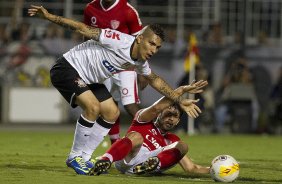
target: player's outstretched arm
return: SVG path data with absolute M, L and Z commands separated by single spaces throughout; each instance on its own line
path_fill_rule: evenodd
M 151 86 L 163 95 L 168 98 L 174 102 L 179 103 L 180 99 L 180 96 L 168 85 L 166 81 L 165 81 L 159 76 L 153 72 L 149 75 L 144 77 L 148 80 L 148 81 Z
M 153 104 L 147 108 L 143 109 L 141 114 L 138 119 L 141 121 L 148 122 L 156 118 L 162 110 L 168 107 L 174 103 L 173 101 L 166 97 L 163 97 L 157 101 Z M 187 104 L 188 112 L 187 114 L 191 117 L 196 117 L 196 114 L 200 113 L 201 111 L 197 105 L 194 104 L 198 102 L 198 100 L 191 100 L 187 99 L 187 100 L 189 104 L 188 106 Z M 178 88 L 174 91 L 176 92 L 178 96 L 180 96 L 185 92 L 184 88 L 187 86 L 182 86 Z M 194 113 L 194 110 L 195 111 L 197 112 Z
M 159 92 L 164 95 L 167 99 L 165 99 L 166 102 L 171 101 L 170 103 L 178 103 L 180 106 L 190 117 L 195 118 L 199 116 L 199 113 L 201 113 L 201 111 L 194 103 L 198 102 L 197 101 L 197 100 L 182 99 L 181 95 L 189 89 L 189 90 L 193 90 L 197 88 L 197 86 L 193 85 L 191 87 L 191 85 L 181 88 L 182 92 L 181 91 L 182 94 L 180 94 L 174 91 L 164 80 L 154 73 L 153 72 L 148 76 L 146 76 L 146 77 L 149 82 L 149 84 Z M 159 102 L 155 102 L 158 103 L 159 105 Z M 156 107 L 155 105 L 154 109 Z
M 139 118 L 139 120 L 144 121 L 149 121 L 156 118 L 161 111 L 176 102 L 167 97 L 163 97 L 157 101 L 152 105 L 150 107 L 146 108 L 143 110 L 141 115 Z M 193 100 L 185 99 L 180 102 L 185 101 L 185 111 L 189 116 L 194 118 L 198 116 L 199 113 L 201 113 L 201 111 L 197 105 L 194 104 L 198 102 L 198 100 Z M 188 91 L 186 90 L 194 90 L 198 91 L 199 90 L 199 86 L 204 86 L 201 84 L 206 83 L 208 82 L 206 81 L 201 81 L 195 83 L 194 81 L 192 84 L 184 86 L 181 86 L 174 90 L 174 92 L 176 96 L 176 98 L 181 98 L 182 95 Z
M 43 19 L 46 19 L 54 23 L 70 29 L 74 30 L 79 33 L 88 38 L 94 39 L 94 40 L 98 41 L 101 33 L 101 29 L 88 26 L 83 23 L 70 19 L 55 15 L 52 14 L 47 11 L 43 6 L 39 6 L 31 5 L 31 8 L 28 9 L 28 12 L 29 16 L 36 16 Z
M 183 169 L 186 173 L 192 173 L 207 174 L 209 173 L 210 167 L 206 167 L 199 165 L 196 164 L 192 162 L 192 161 L 188 156 L 184 156 L 179 162 L 179 163 Z

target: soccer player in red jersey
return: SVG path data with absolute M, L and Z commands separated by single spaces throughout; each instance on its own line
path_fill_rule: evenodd
M 142 28 L 142 24 L 140 19 L 138 13 L 135 8 L 130 5 L 126 0 L 95 0 L 86 5 L 84 12 L 84 23 L 88 25 L 93 27 L 106 28 L 114 29 L 127 34 L 136 35 Z
M 92 171 L 93 173 L 98 175 L 106 171 L 110 168 L 111 164 L 115 161 L 115 166 L 120 172 L 130 174 L 141 174 L 153 172 L 162 172 L 170 168 L 179 163 L 185 172 L 202 173 L 209 173 L 209 167 L 204 167 L 193 163 L 189 157 L 185 156 L 188 151 L 188 147 L 186 143 L 180 140 L 178 136 L 168 131 L 172 130 L 180 122 L 181 110 L 179 106 L 167 98 L 163 97 L 152 105 L 137 112 L 129 129 L 125 137 L 115 142 L 109 149 L 96 163 Z M 191 93 L 201 93 L 203 87 L 207 86 L 207 81 L 202 80 L 187 86 L 181 86 L 174 91 L 180 96 L 184 93 L 184 91 Z
M 142 24 L 140 19 L 138 13 L 135 8 L 130 5 L 126 0 L 95 0 L 89 3 L 88 3 L 84 11 L 84 22 L 85 24 L 93 27 L 106 28 L 117 30 L 124 33 L 133 35 L 137 35 L 142 28 Z M 138 94 L 138 85 L 142 88 L 146 87 L 146 81 L 142 76 L 138 75 L 138 77 L 135 71 L 131 70 L 127 70 L 116 74 L 112 77 L 106 80 L 104 84 L 111 93 L 115 101 L 117 102 L 121 101 L 126 111 L 134 118 L 135 113 L 140 109 L 139 105 L 140 101 Z M 113 144 L 116 140 L 120 138 L 119 131 L 120 133 L 120 119 L 119 117 L 109 132 L 110 139 Z

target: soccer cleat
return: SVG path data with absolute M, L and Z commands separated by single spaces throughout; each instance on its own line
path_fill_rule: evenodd
M 87 168 L 88 166 L 89 172 L 94 166 L 96 161 L 94 159 L 90 159 L 90 160 L 85 162 L 86 166 Z
M 90 161 L 85 162 L 82 157 L 78 156 L 71 159 L 67 159 L 66 161 L 66 165 L 69 167 L 73 168 L 77 174 L 84 175 L 88 175 L 90 174 L 90 170 L 94 167 L 94 164 Z
M 151 172 L 155 170 L 159 165 L 159 158 L 155 156 L 156 157 L 151 157 L 149 158 L 144 162 L 135 166 L 134 165 L 133 172 L 135 174 L 143 174 Z
M 94 166 L 97 161 L 96 159 L 90 159 L 89 161 L 85 161 L 87 162 L 85 163 L 89 165 L 87 166 L 93 168 Z M 91 167 L 91 166 L 92 166 L 93 167 Z
M 111 163 L 110 160 L 106 160 L 103 159 L 99 160 L 96 161 L 94 166 L 90 172 L 91 176 L 92 174 L 94 175 L 107 174 L 108 169 L 111 167 Z

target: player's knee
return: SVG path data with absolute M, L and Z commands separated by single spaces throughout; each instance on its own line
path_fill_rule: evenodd
M 116 107 L 113 113 L 113 117 L 114 121 L 116 121 L 120 115 L 120 111 L 118 107 Z
M 111 111 L 107 111 L 107 113 L 103 113 L 102 115 L 104 119 L 110 122 L 115 122 L 118 118 L 120 114 L 120 112 L 118 108 L 117 107 L 113 107 L 112 109 L 111 107 Z
M 98 103 L 90 103 L 92 104 L 88 104 L 85 109 L 86 116 L 90 119 L 97 119 L 97 118 L 100 113 L 100 104 Z
M 180 140 L 176 146 L 176 148 L 180 151 L 182 155 L 185 155 L 188 151 L 188 146 L 185 142 L 181 141 Z
M 126 135 L 127 139 L 128 137 L 132 142 L 133 147 L 138 147 L 142 145 L 143 143 L 143 137 L 140 133 L 136 132 L 130 132 Z

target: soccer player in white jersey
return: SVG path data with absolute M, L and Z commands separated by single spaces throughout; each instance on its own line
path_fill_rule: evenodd
M 149 107 L 139 110 L 136 114 L 129 128 L 125 137 L 120 140 L 116 141 L 96 163 L 92 171 L 93 173 L 98 175 L 108 170 L 113 162 L 115 163 L 115 167 L 122 173 L 135 174 L 141 174 L 153 172 L 162 172 L 170 168 L 179 163 L 185 172 L 190 173 L 190 172 L 197 173 L 209 173 L 209 167 L 204 167 L 193 163 L 189 157 L 185 156 L 188 151 L 188 147 L 186 143 L 180 140 L 178 136 L 169 132 L 175 128 L 180 121 L 181 111 L 180 107 L 169 99 L 164 97 Z M 203 87 L 207 86 L 207 81 L 201 80 L 188 86 L 182 86 L 174 90 L 181 96 L 185 91 L 191 93 L 201 93 Z
M 84 23 L 89 26 L 94 27 L 98 27 L 103 29 L 108 28 L 112 29 L 128 34 L 136 36 L 142 29 L 142 23 L 139 17 L 139 15 L 135 8 L 128 3 L 127 0 L 94 0 L 87 4 L 84 10 Z M 136 112 L 140 109 L 139 105 L 140 101 L 138 91 L 146 87 L 146 81 L 142 75 L 137 75 L 134 70 L 126 70 L 113 75 L 112 77 L 105 80 L 104 84 L 107 88 L 111 94 L 113 98 L 117 103 L 121 103 L 130 116 L 133 118 Z M 109 137 L 112 144 L 118 139 L 120 139 L 120 118 L 118 118 L 115 123 L 112 127 L 109 133 Z
M 32 6 L 28 11 L 30 16 L 36 15 L 41 18 L 46 19 L 52 22 L 72 29 L 91 39 L 81 44 L 76 46 L 58 59 L 50 71 L 51 81 L 54 86 L 70 104 L 73 107 L 80 106 L 83 111 L 77 123 L 75 132 L 73 145 L 66 163 L 79 174 L 88 175 L 93 167 L 93 164 L 90 159 L 94 151 L 108 133 L 112 125 L 119 116 L 119 110 L 110 94 L 104 85 L 102 84 L 105 79 L 120 71 L 134 68 L 136 72 L 144 76 L 150 85 L 158 91 L 176 103 L 191 117 L 196 118 L 202 112 L 195 104 L 197 100 L 190 100 L 179 97 L 165 81 L 151 70 L 147 60 L 158 51 L 164 39 L 164 34 L 162 29 L 157 25 L 149 25 L 136 37 L 109 29 L 103 29 L 90 27 L 80 22 L 58 16 L 51 14 L 41 6 Z

